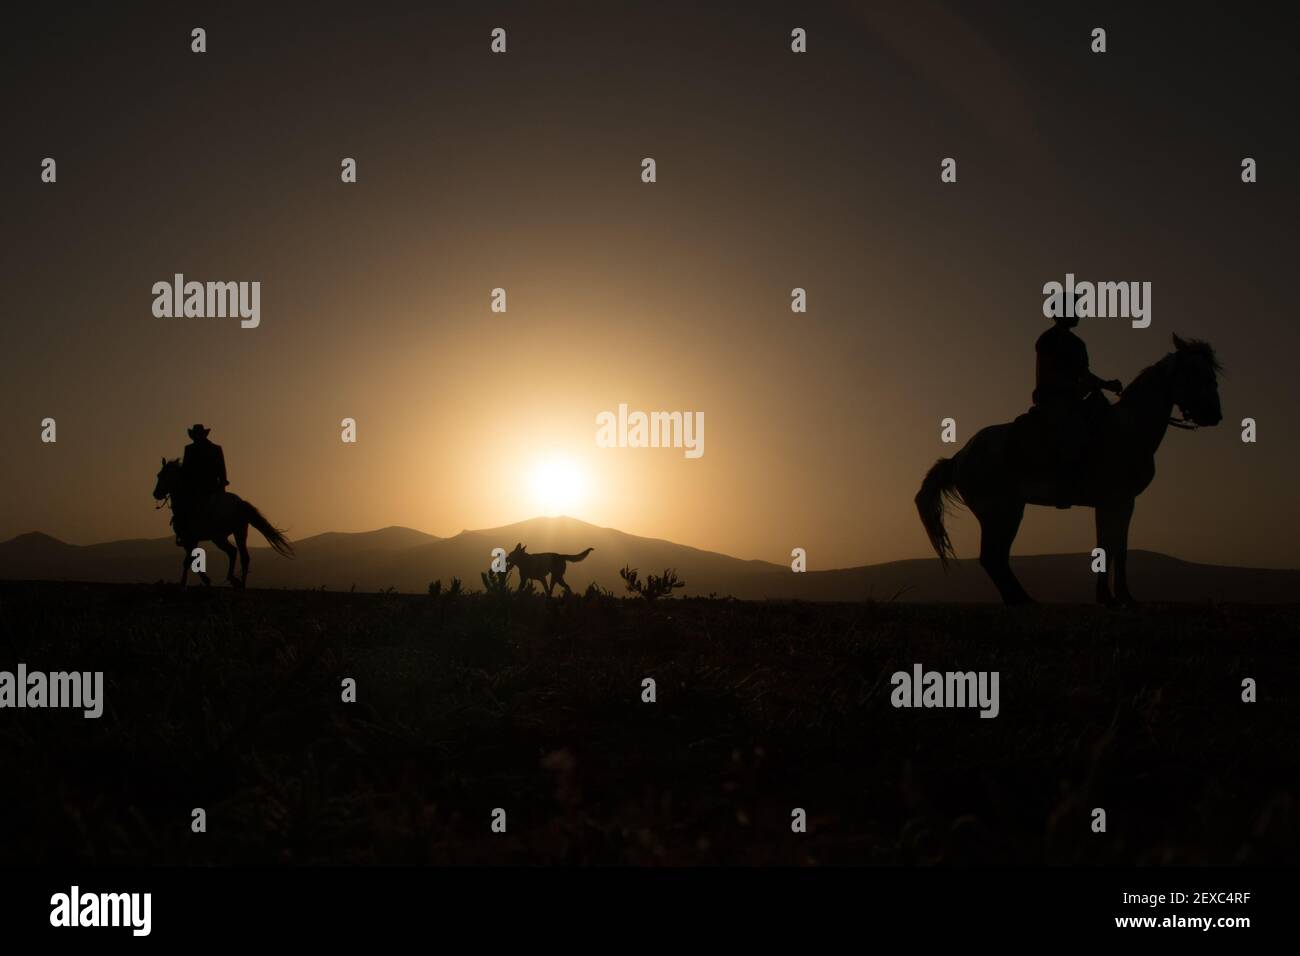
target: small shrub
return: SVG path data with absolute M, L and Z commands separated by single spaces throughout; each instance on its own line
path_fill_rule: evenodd
M 639 580 L 638 571 L 625 566 L 620 572 L 620 577 L 624 580 L 627 591 L 638 595 L 651 602 L 661 597 L 670 596 L 674 589 L 683 588 L 686 582 L 678 579 L 674 569 L 666 569 L 662 576 L 648 575 L 645 581 Z
M 504 596 L 510 594 L 510 588 L 508 582 L 509 571 L 497 572 L 489 570 L 481 572 L 480 576 L 484 586 L 485 593 L 494 596 Z

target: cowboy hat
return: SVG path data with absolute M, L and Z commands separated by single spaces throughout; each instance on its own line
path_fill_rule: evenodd
M 188 436 L 194 439 L 205 437 L 209 434 L 210 429 L 206 428 L 201 424 L 194 424 L 187 432 Z

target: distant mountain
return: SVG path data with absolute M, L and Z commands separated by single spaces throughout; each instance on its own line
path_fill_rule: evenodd
M 946 574 L 936 559 L 916 559 L 845 569 L 793 573 L 787 565 L 745 560 L 561 517 L 534 519 L 495 529 L 471 530 L 444 539 L 399 526 L 361 533 L 326 533 L 295 541 L 296 560 L 283 559 L 264 547 L 252 547 L 250 582 L 254 587 L 376 591 L 390 586 L 404 592 L 423 592 L 431 580 L 459 577 L 467 588 L 481 588 L 479 573 L 489 566 L 492 548 L 525 543 L 530 551 L 579 552 L 590 546 L 596 549 L 585 561 L 571 565 L 566 577 L 573 589 L 581 591 L 593 580 L 618 594 L 624 593 L 618 570 L 628 563 L 645 575 L 673 567 L 688 586 L 677 594 L 731 596 L 748 599 L 865 600 L 924 602 L 994 602 L 998 595 L 975 559 L 961 560 Z M 135 539 L 79 547 L 33 531 L 0 544 L 0 578 L 116 582 L 172 581 L 179 575 L 181 555 L 171 538 Z M 1142 600 L 1294 603 L 1300 599 L 1300 571 L 1241 568 L 1190 563 L 1155 552 L 1137 551 L 1130 553 L 1130 583 Z M 1027 589 L 1041 601 L 1091 602 L 1092 584 L 1087 554 L 1055 554 L 1014 557 L 1012 564 Z M 224 555 L 209 550 L 209 572 L 217 582 L 224 578 Z

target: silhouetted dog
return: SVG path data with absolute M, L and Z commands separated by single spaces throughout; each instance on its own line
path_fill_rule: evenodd
M 546 587 L 547 596 L 551 595 L 554 586 L 558 583 L 566 593 L 572 592 L 563 577 L 568 562 L 578 562 L 583 560 L 595 549 L 589 548 L 577 554 L 540 553 L 529 555 L 522 543 L 518 543 L 507 557 L 507 573 L 511 567 L 518 567 L 520 575 L 519 590 L 523 590 L 531 579 L 539 581 Z M 547 574 L 551 575 L 549 584 L 546 579 Z

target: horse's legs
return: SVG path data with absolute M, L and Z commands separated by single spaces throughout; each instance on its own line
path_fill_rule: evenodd
M 1113 562 L 1115 573 L 1115 597 L 1121 604 L 1131 607 L 1137 603 L 1129 591 L 1127 579 L 1127 554 L 1128 532 L 1134 508 L 1134 500 L 1130 498 L 1117 504 L 1115 508 L 1115 551 Z
M 197 548 L 198 540 L 184 542 L 183 546 L 182 569 L 180 584 L 183 588 L 186 585 L 191 562 L 193 559 L 193 551 Z M 198 575 L 205 586 L 211 586 L 211 580 L 205 571 L 198 571 Z
M 234 575 L 234 571 L 236 558 L 236 548 L 232 545 L 228 539 L 224 537 L 214 541 L 218 548 L 227 556 L 228 562 L 227 581 L 233 585 L 237 585 L 238 582 Z
M 1094 509 L 1096 536 L 1096 547 L 1102 549 L 1105 555 L 1107 572 L 1095 573 L 1096 581 L 1095 595 L 1097 604 L 1111 605 L 1115 603 L 1109 584 L 1109 574 L 1113 563 L 1108 546 L 1109 542 L 1108 527 L 1108 513 L 1104 504 L 1098 503 Z
M 1006 604 L 1021 604 L 1034 603 L 1012 572 L 1009 562 L 1010 549 L 1023 517 L 1024 505 L 1022 501 L 1005 499 L 994 502 L 982 503 L 978 510 L 973 507 L 981 527 L 980 564 L 989 575 Z
M 247 545 L 248 529 L 247 523 L 241 523 L 236 526 L 234 533 L 235 540 L 240 558 L 241 568 L 241 574 L 237 584 L 242 588 L 246 585 L 250 561 L 250 557 Z
M 1110 502 L 1099 503 L 1095 508 L 1095 522 L 1098 546 L 1104 553 L 1107 571 L 1096 575 L 1096 601 L 1101 604 L 1111 606 L 1118 603 L 1110 588 L 1109 578 L 1112 572 L 1116 575 L 1116 592 L 1120 584 L 1120 569 L 1126 561 L 1126 556 L 1122 557 L 1128 519 L 1132 512 L 1132 503 L 1130 499 L 1126 512 L 1123 506 Z

